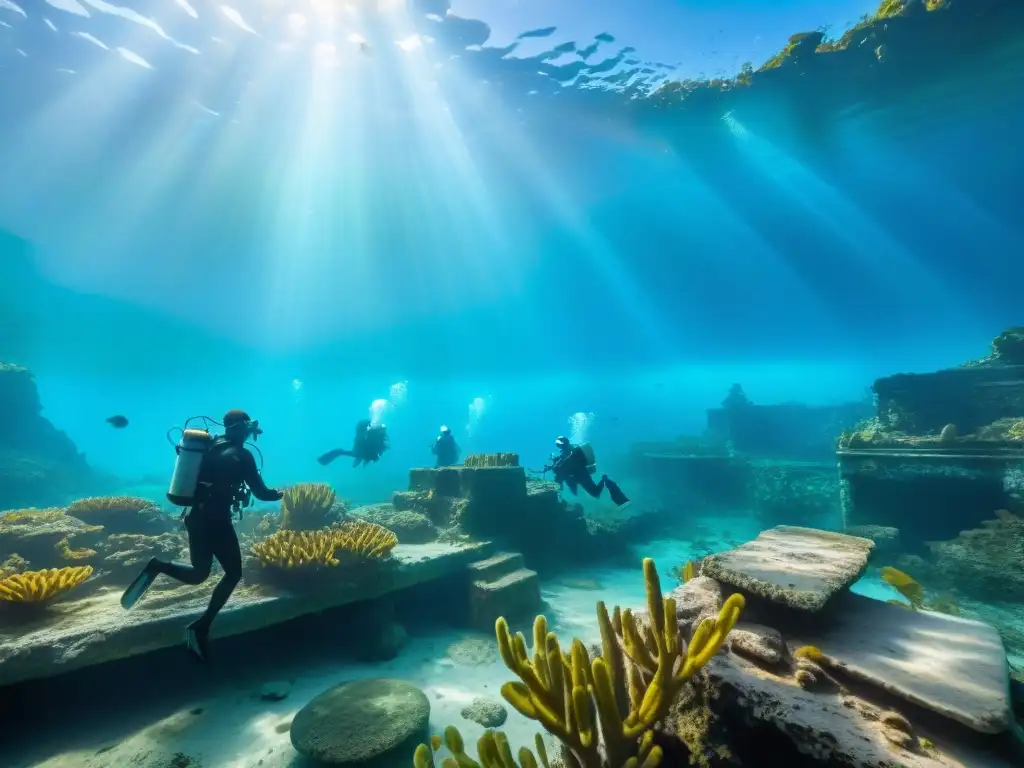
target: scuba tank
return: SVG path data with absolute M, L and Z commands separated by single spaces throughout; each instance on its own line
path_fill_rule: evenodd
M 587 464 L 587 472 L 593 475 L 596 471 L 596 459 L 594 451 L 590 443 L 586 442 L 580 444 L 577 446 L 582 452 L 586 458 Z
M 194 504 L 200 469 L 202 461 L 213 442 L 213 438 L 208 431 L 199 429 L 185 429 L 179 442 L 175 447 L 177 456 L 167 496 L 170 502 L 179 506 L 190 507 Z

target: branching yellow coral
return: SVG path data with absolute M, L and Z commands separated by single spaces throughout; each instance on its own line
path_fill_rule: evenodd
M 280 568 L 292 568 L 310 566 L 338 566 L 341 562 L 335 554 L 339 550 L 360 559 L 381 559 L 387 557 L 398 542 L 397 536 L 387 528 L 365 521 L 349 521 L 339 526 L 315 531 L 302 531 L 282 530 L 256 543 L 251 549 L 262 565 Z
M 1015 441 L 1024 441 L 1024 420 L 1017 420 L 1009 428 L 1007 432 L 1007 439 Z
M 302 483 L 285 489 L 281 503 L 282 517 L 281 528 L 285 530 L 298 531 L 314 531 L 330 524 L 329 515 L 336 498 L 334 490 L 329 485 L 320 483 Z
M 534 650 L 531 658 L 522 633 L 512 635 L 504 618 L 496 621 L 496 635 L 502 660 L 521 680 L 504 684 L 501 695 L 521 714 L 538 722 L 570 750 L 579 768 L 655 768 L 662 760 L 661 748 L 654 744 L 653 725 L 663 718 L 682 687 L 717 653 L 745 607 L 742 595 L 731 595 L 715 620 L 707 619 L 697 627 L 687 647 L 679 636 L 675 600 L 663 597 L 655 564 L 649 557 L 643 564 L 648 603 L 647 622 L 637 621 L 629 610 L 615 609 L 611 617 L 603 603 L 598 602 L 597 613 L 602 639 L 602 654 L 592 660 L 582 642 L 575 638 L 568 654 L 563 653 L 556 635 L 547 631 L 546 617 L 538 616 L 534 624 Z M 501 737 L 494 745 L 478 744 L 482 759 L 495 748 L 504 757 L 501 763 L 483 760 L 483 766 L 511 764 L 511 750 Z M 519 758 L 524 767 L 537 765 L 529 750 L 520 750 Z M 425 744 L 416 752 L 418 764 L 429 756 Z
M 520 748 L 518 755 L 518 763 L 513 759 L 511 749 L 504 732 L 490 730 L 486 731 L 477 742 L 478 763 L 466 754 L 464 741 L 458 729 L 453 726 L 449 726 L 445 729 L 443 742 L 455 757 L 454 761 L 447 760 L 442 764 L 447 768 L 451 762 L 458 768 L 539 768 L 550 768 L 545 746 L 539 734 L 536 737 L 536 755 L 526 747 Z M 434 765 L 432 751 L 426 744 L 420 744 L 414 755 L 414 768 L 429 768 Z M 440 749 L 441 739 L 433 737 L 433 751 Z
M 485 454 L 470 454 L 465 459 L 463 464 L 467 467 L 519 467 L 519 455 L 515 453 L 507 453 Z
M 0 599 L 15 603 L 36 604 L 50 601 L 80 585 L 87 580 L 93 571 L 92 566 L 85 566 L 24 572 L 0 580 Z

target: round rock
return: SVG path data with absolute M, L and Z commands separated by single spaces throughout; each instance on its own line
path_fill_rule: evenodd
M 400 680 L 376 678 L 345 682 L 329 689 L 314 698 L 295 715 L 290 730 L 291 745 L 304 757 L 325 765 L 358 765 L 362 768 L 380 768 L 393 765 L 407 765 L 416 747 L 428 737 L 430 705 L 426 695 L 419 688 Z

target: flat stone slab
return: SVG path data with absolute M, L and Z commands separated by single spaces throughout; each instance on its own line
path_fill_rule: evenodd
M 83 599 L 56 603 L 45 616 L 29 624 L 0 626 L 0 687 L 58 674 L 183 643 L 184 627 L 202 614 L 218 578 L 216 574 L 202 586 L 152 590 L 131 612 L 120 608 L 121 590 L 104 589 Z M 396 545 L 391 559 L 372 578 L 355 583 L 331 582 L 327 587 L 298 594 L 276 592 L 241 584 L 214 623 L 213 637 L 243 634 L 308 614 L 362 600 L 371 599 L 457 573 L 492 552 L 490 543 L 450 544 Z
M 702 562 L 701 574 L 745 592 L 796 609 L 809 612 L 819 612 L 832 597 L 845 590 L 863 574 L 875 543 L 868 539 L 802 527 L 779 526 L 763 532 L 755 539 L 735 549 L 710 556 Z
M 799 756 L 812 756 L 823 765 L 859 766 L 867 768 L 1010 768 L 1015 765 L 1011 746 L 999 737 L 966 738 L 958 727 L 940 720 L 926 722 L 917 717 L 909 717 L 917 736 L 928 739 L 933 745 L 929 748 L 901 748 L 886 738 L 886 730 L 879 718 L 886 708 L 852 694 L 836 691 L 820 692 L 804 690 L 791 679 L 767 672 L 756 664 L 732 654 L 719 654 L 707 665 L 711 680 L 722 688 L 712 708 L 731 714 L 730 721 L 741 721 L 747 729 L 752 724 L 763 723 L 784 734 L 792 744 L 792 754 L 777 755 L 777 764 L 785 765 Z
M 837 601 L 834 622 L 816 634 L 801 634 L 799 645 L 815 645 L 847 674 L 905 700 L 960 723 L 979 733 L 996 734 L 1008 730 L 1013 722 L 1009 670 L 1002 641 L 994 628 L 984 623 L 943 614 L 911 610 L 848 592 Z

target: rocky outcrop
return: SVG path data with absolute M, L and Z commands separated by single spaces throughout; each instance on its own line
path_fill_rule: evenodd
M 1024 600 L 1024 518 L 1001 509 L 994 519 L 983 522 L 981 528 L 961 532 L 955 540 L 928 543 L 932 556 L 932 572 L 942 585 L 980 600 L 1018 602 Z
M 91 469 L 70 438 L 42 416 L 42 406 L 33 375 L 28 369 L 0 361 L 0 496 L 6 509 L 60 505 L 68 502 L 75 496 L 99 491 L 106 481 Z
M 1005 653 L 997 632 L 987 624 L 881 602 L 852 593 L 847 588 L 863 569 L 872 544 L 864 539 L 804 529 L 776 529 L 743 546 L 703 563 L 702 574 L 673 591 L 682 636 L 689 637 L 700 620 L 714 615 L 724 596 L 739 587 L 762 602 L 749 601 L 741 620 L 729 635 L 728 652 L 720 652 L 707 666 L 706 676 L 677 701 L 666 724 L 666 756 L 685 755 L 706 766 L 760 765 L 770 753 L 772 765 L 937 768 L 941 766 L 1005 768 L 1018 764 Z M 710 577 L 711 572 L 722 576 L 722 583 Z
M 411 510 L 396 510 L 393 504 L 381 503 L 356 508 L 350 511 L 350 516 L 363 519 L 389 529 L 397 535 L 400 542 L 410 544 L 422 544 L 437 540 L 440 531 L 430 518 L 425 514 Z

